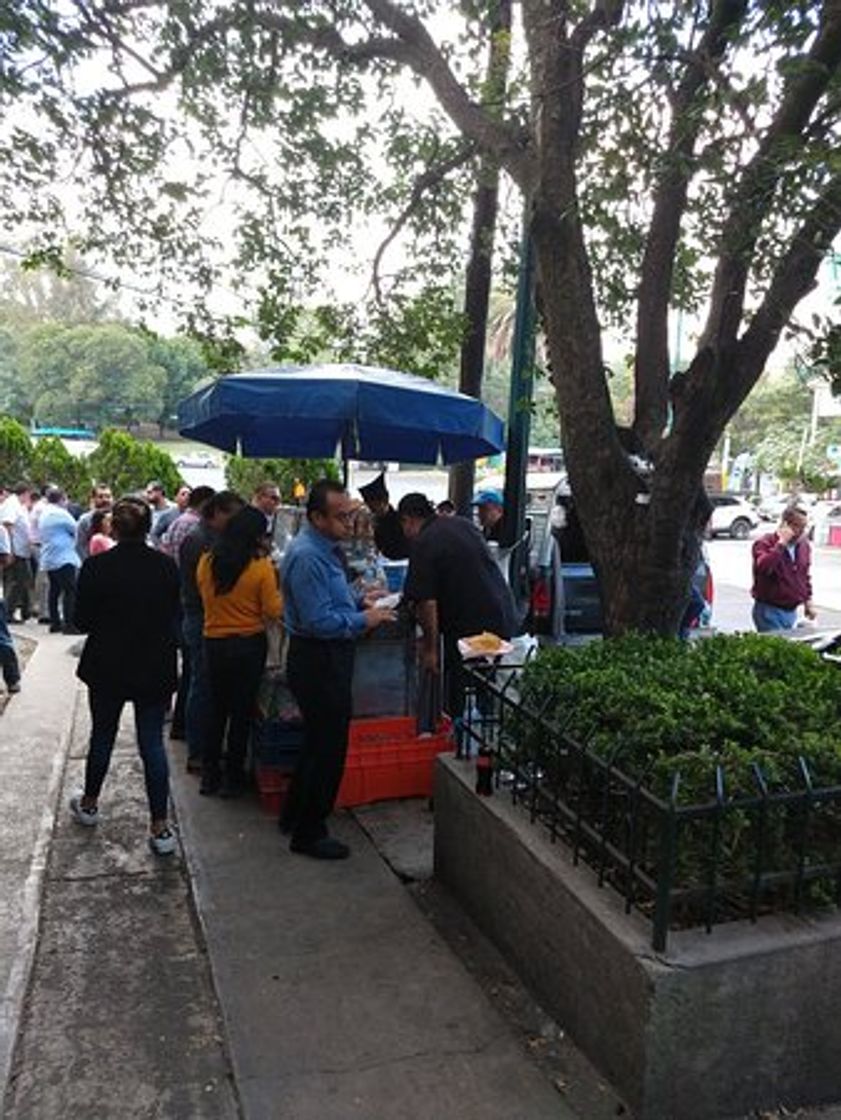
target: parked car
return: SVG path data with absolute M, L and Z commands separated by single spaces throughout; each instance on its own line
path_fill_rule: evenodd
M 188 453 L 177 458 L 176 465 L 181 468 L 191 468 L 195 469 L 210 468 L 214 468 L 218 466 L 218 460 L 211 454 L 207 452 L 198 451 Z
M 816 504 L 814 496 L 809 494 L 796 493 L 794 494 L 779 494 L 764 498 L 759 504 L 757 512 L 762 520 L 774 523 L 778 522 L 784 510 L 790 506 L 796 505 L 808 511 Z
M 841 501 L 834 499 L 816 501 L 809 511 L 809 523 L 808 534 L 809 538 L 819 545 L 830 543 L 830 530 L 841 524 Z
M 547 505 L 542 491 L 534 502 L 530 491 L 527 496 L 526 516 L 529 522 L 529 600 L 527 624 L 531 632 L 551 641 L 560 641 L 572 635 L 597 634 L 604 628 L 600 591 L 565 477 L 556 487 L 551 505 Z M 714 596 L 711 566 L 703 546 L 693 584 L 711 609 Z
M 759 523 L 759 515 L 752 505 L 743 498 L 733 493 L 707 494 L 713 507 L 709 528 L 711 536 L 726 535 L 737 540 L 746 540 Z

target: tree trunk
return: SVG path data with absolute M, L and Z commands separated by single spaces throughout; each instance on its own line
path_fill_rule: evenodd
M 476 398 L 481 398 L 487 325 L 490 297 L 492 252 L 497 220 L 499 172 L 497 167 L 487 161 L 483 161 L 474 198 L 474 207 L 469 259 L 466 272 L 464 310 L 467 327 L 461 350 L 459 386 L 460 391 Z M 459 514 L 469 515 L 474 490 L 475 464 L 472 460 L 454 466 L 450 471 L 449 494 Z
M 499 164 L 487 155 L 480 163 L 475 194 L 469 258 L 466 270 L 464 312 L 467 326 L 461 349 L 459 385 L 460 391 L 476 398 L 481 399 L 488 315 L 491 287 L 491 266 L 498 211 Z M 505 90 L 510 59 L 508 37 L 511 27 L 511 0 L 498 0 L 493 10 L 490 25 L 490 44 L 486 77 L 487 97 L 500 105 Z M 459 514 L 469 516 L 474 489 L 475 463 L 470 461 L 455 465 L 450 471 L 449 496 Z

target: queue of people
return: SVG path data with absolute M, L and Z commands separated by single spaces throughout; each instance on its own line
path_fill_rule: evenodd
M 200 775 L 200 795 L 235 798 L 243 792 L 252 721 L 267 654 L 267 628 L 282 623 L 288 642 L 286 679 L 303 718 L 304 742 L 280 822 L 294 852 L 322 859 L 346 859 L 348 847 L 329 835 L 327 824 L 343 775 L 352 710 L 352 680 L 356 639 L 395 618 L 394 609 L 379 602 L 383 592 L 352 580 L 343 546 L 353 534 L 360 507 L 339 482 L 322 479 L 308 493 L 303 527 L 287 546 L 279 570 L 271 554 L 271 531 L 280 496 L 274 483 L 259 487 L 248 504 L 236 493 L 203 487 L 182 494 L 164 531 L 155 535 L 155 487 L 112 504 L 107 487 L 94 487 L 89 512 L 76 523 L 59 488 L 50 486 L 39 500 L 36 551 L 39 569 L 47 575 L 49 630 L 87 634 L 78 674 L 89 687 L 92 728 L 84 788 L 70 803 L 75 819 L 87 826 L 99 821 L 98 803 L 123 705 L 132 701 L 149 802 L 151 848 L 160 855 L 175 849 L 167 817 L 168 767 L 163 745 L 164 723 L 179 681 L 176 667 L 180 650 L 180 695 L 170 737 L 187 740 L 187 771 Z M 475 523 L 434 505 L 421 493 L 407 494 L 392 508 L 382 477 L 363 495 L 373 511 L 375 539 L 409 561 L 403 596 L 419 629 L 420 668 L 443 682 L 444 710 L 457 717 L 464 708 L 465 680 L 458 639 L 488 630 L 503 640 L 516 635 L 519 622 L 511 593 L 488 546 L 488 518 Z M 813 617 L 805 513 L 786 509 L 778 529 L 753 543 L 755 621 L 759 630 L 792 627 L 800 604 Z M 0 665 L 8 692 L 20 690 L 20 672 L 7 624 L 11 604 L 23 611 L 22 576 L 14 573 L 0 602 Z M 28 492 L 16 487 L 12 503 L 0 505 L 0 568 L 5 574 L 24 558 L 9 527 L 21 534 L 21 511 L 29 509 Z M 474 506 L 497 507 L 496 495 L 482 492 Z
M 47 576 L 49 629 L 87 635 L 77 673 L 88 688 L 92 727 L 83 788 L 71 798 L 71 813 L 86 828 L 100 822 L 99 804 L 123 707 L 132 704 L 149 805 L 149 845 L 157 855 L 168 855 L 177 846 L 168 818 L 169 772 L 163 732 L 174 692 L 180 690 L 169 737 L 187 740 L 187 770 L 200 776 L 198 791 L 202 796 L 237 797 L 245 787 L 247 752 L 257 694 L 267 659 L 267 628 L 282 622 L 288 643 L 286 679 L 304 720 L 304 742 L 280 822 L 293 852 L 321 859 L 344 859 L 348 848 L 329 834 L 327 824 L 343 774 L 352 709 L 352 680 L 356 639 L 396 618 L 394 610 L 377 602 L 383 591 L 352 580 L 343 546 L 356 529 L 360 506 L 337 481 L 321 480 L 307 494 L 302 530 L 288 543 L 279 572 L 271 554 L 271 535 L 281 494 L 272 482 L 258 486 L 249 503 L 233 492 L 183 488 L 171 504 L 159 482 L 152 481 L 143 492 L 114 501 L 109 487 L 97 484 L 91 491 L 88 510 L 76 521 L 60 488 L 50 486 L 38 500 L 37 523 L 38 566 Z M 388 557 L 409 558 L 406 592 L 422 629 L 422 668 L 438 673 L 437 648 L 441 637 L 450 711 L 462 700 L 456 639 L 479 629 L 493 629 L 505 638 L 514 634 L 514 603 L 477 527 L 445 506 L 439 511 L 421 494 L 410 495 L 392 508 L 382 477 L 364 496 L 373 509 L 373 536 Z M 12 640 L 4 642 L 0 612 L 0 657 L 8 688 L 20 687 Z M 5 568 L 18 560 L 4 526 L 0 554 Z M 21 510 L 28 510 L 30 494 L 21 489 L 14 494 Z

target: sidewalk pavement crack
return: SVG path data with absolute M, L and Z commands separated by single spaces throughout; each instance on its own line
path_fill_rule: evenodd
M 461 1057 L 479 1056 L 498 1043 L 510 1039 L 510 1033 L 501 1030 L 479 1045 L 460 1047 L 447 1047 L 445 1051 L 440 1048 L 426 1049 L 376 1060 L 368 1063 L 354 1063 L 333 1067 L 322 1067 L 298 1071 L 307 1075 L 324 1076 L 332 1076 L 350 1073 L 364 1073 L 428 1058 L 440 1058 L 443 1054 Z
M 49 883 L 77 883 L 92 882 L 102 880 L 125 879 L 125 880 L 154 879 L 158 877 L 152 871 L 145 869 L 140 869 L 132 871 L 115 869 L 87 874 L 61 874 L 49 876 Z

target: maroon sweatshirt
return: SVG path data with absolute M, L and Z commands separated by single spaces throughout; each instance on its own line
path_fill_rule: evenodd
M 770 533 L 756 540 L 753 545 L 753 582 L 752 595 L 755 600 L 783 609 L 793 609 L 811 599 L 812 589 L 810 575 L 811 549 L 808 540 L 802 536 L 796 542 L 794 560 L 790 554 L 789 549 L 781 543 L 775 533 Z

